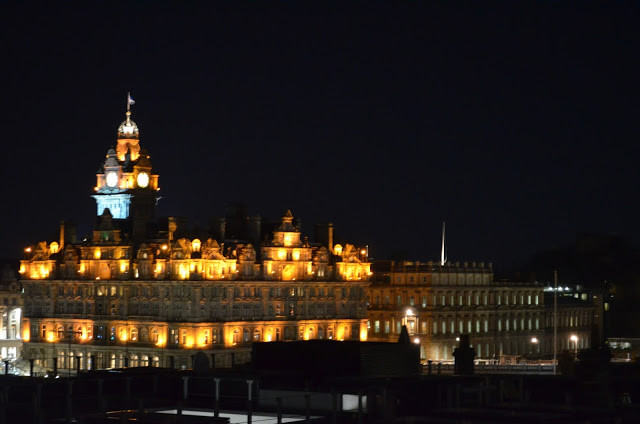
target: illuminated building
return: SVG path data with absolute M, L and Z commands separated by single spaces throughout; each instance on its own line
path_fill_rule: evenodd
M 0 358 L 3 360 L 7 359 L 18 358 L 22 347 L 22 297 L 20 288 L 15 273 L 11 266 L 7 265 L 2 271 L 0 278 Z M 28 338 L 28 332 L 24 335 Z
M 492 265 L 486 266 L 482 263 L 446 263 L 394 261 L 381 261 L 374 264 L 375 279 L 369 289 L 369 340 L 384 341 L 397 340 L 403 324 L 407 326 L 411 340 L 421 345 L 421 360 L 453 360 L 452 352 L 457 346 L 457 335 L 469 334 L 477 359 L 496 360 L 514 359 L 521 356 L 553 357 L 553 306 L 545 295 L 544 286 L 521 283 L 494 282 Z M 558 350 L 589 347 L 591 326 L 595 317 L 595 309 L 591 299 L 575 299 L 579 304 L 570 304 L 564 301 L 560 302 L 558 308 Z
M 279 341 L 315 339 L 359 340 L 367 338 L 365 290 L 371 275 L 366 253 L 351 245 L 334 245 L 331 226 L 327 244 L 311 243 L 303 235 L 289 210 L 272 230 L 262 233 L 260 225 L 253 225 L 257 235 L 250 240 L 227 240 L 222 230 L 217 240 L 206 234 L 189 237 L 178 219 L 155 220 L 154 212 L 159 190 L 159 175 L 153 171 L 149 154 L 139 145 L 139 132 L 129 110 L 119 129 L 116 149 L 110 149 L 98 174 L 94 194 L 97 205 L 97 225 L 90 237 L 78 243 L 62 227 L 60 240 L 39 243 L 27 248 L 20 268 L 24 289 L 25 314 L 24 327 L 25 340 L 24 355 L 51 370 L 55 357 L 59 368 L 106 368 L 128 366 L 191 366 L 191 358 L 198 350 L 207 353 L 216 367 L 248 361 L 251 341 Z

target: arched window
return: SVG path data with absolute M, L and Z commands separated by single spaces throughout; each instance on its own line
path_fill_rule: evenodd
M 240 343 L 240 333 L 238 329 L 235 329 L 233 333 L 233 343 L 235 344 Z
M 138 339 L 138 331 L 135 327 L 131 329 L 131 341 L 137 341 Z
M 260 341 L 261 334 L 260 331 L 261 330 L 255 329 L 253 333 L 253 341 Z
M 243 342 L 246 343 L 250 342 L 250 335 L 248 329 L 244 328 L 246 329 L 243 329 Z

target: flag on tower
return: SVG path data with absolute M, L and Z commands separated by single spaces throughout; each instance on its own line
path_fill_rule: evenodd
M 131 106 L 129 105 L 134 105 L 135 103 L 135 102 L 130 95 L 130 93 L 128 93 L 128 105 Z

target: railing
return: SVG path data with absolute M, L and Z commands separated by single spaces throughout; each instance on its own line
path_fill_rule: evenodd
M 505 373 L 522 374 L 553 374 L 554 368 L 553 364 L 493 364 L 482 363 L 474 365 L 474 373 L 492 373 L 501 374 Z M 451 363 L 434 362 L 430 364 L 423 365 L 422 372 L 424 374 L 430 375 L 445 374 L 453 374 L 455 365 Z

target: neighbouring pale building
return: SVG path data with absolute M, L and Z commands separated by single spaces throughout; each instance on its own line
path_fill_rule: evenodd
M 15 273 L 15 267 L 11 266 L 7 264 L 1 271 L 0 280 L 0 359 L 5 360 L 19 358 L 22 347 L 22 295 L 19 283 Z
M 553 353 L 553 307 L 543 285 L 495 281 L 491 264 L 470 262 L 460 263 L 447 262 L 443 265 L 434 262 L 376 261 L 373 268 L 376 277 L 369 288 L 369 340 L 386 341 L 398 340 L 402 325 L 406 325 L 412 340 L 421 345 L 421 360 L 453 360 L 452 352 L 457 346 L 457 337 L 461 334 L 469 334 L 478 359 L 495 360 L 513 360 L 517 357 L 551 357 Z M 579 298 L 562 297 L 558 305 L 558 350 L 589 347 L 592 324 L 596 318 L 592 295 L 581 294 Z
M 191 358 L 198 351 L 206 352 L 215 367 L 248 361 L 251 342 L 312 339 L 367 340 L 365 291 L 371 274 L 366 250 L 347 244 L 334 244 L 332 224 L 325 226 L 324 243 L 309 243 L 289 210 L 276 225 L 269 227 L 258 217 L 247 218 L 245 223 L 251 236 L 245 240 L 231 239 L 224 231 L 231 224 L 224 220 L 218 222 L 217 239 L 209 233 L 193 234 L 177 218 L 155 219 L 155 207 L 158 200 L 159 177 L 152 167 L 148 152 L 140 148 L 138 128 L 127 109 L 126 119 L 118 129 L 117 146 L 109 150 L 99 171 L 93 195 L 97 204 L 97 225 L 90 236 L 80 242 L 63 223 L 59 239 L 40 242 L 27 248 L 19 270 L 24 288 L 24 357 L 35 360 L 36 364 L 51 369 L 56 357 L 58 368 L 79 369 L 131 366 L 191 366 Z

